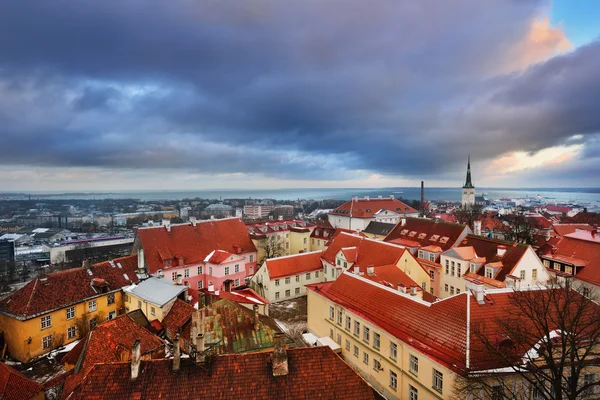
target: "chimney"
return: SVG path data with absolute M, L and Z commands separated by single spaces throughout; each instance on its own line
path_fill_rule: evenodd
M 181 357 L 180 340 L 180 334 L 176 332 L 173 344 L 174 348 L 174 354 L 173 358 L 172 371 L 175 372 L 179 372 L 180 368 Z
M 141 355 L 140 340 L 136 340 L 133 345 L 131 351 L 131 379 L 133 380 L 137 379 L 139 373 L 141 361 Z
M 369 265 L 368 267 L 367 265 L 367 274 L 369 275 L 373 275 L 374 273 L 374 267 L 373 265 Z
M 178 285 L 182 285 L 182 280 L 183 276 L 180 274 L 178 274 L 176 280 L 176 284 Z
M 360 270 L 359 266 L 354 266 L 354 274 L 357 274 L 358 275 L 360 271 Z
M 369 196 L 365 195 L 364 197 L 365 198 L 363 199 L 368 201 L 369 200 Z
M 357 201 L 358 200 L 358 196 L 352 196 L 352 201 Z
M 392 193 L 392 195 L 390 195 L 390 199 L 395 199 L 395 197 Z
M 201 363 L 205 362 L 205 353 L 204 355 L 205 347 L 204 336 L 202 333 L 198 333 L 196 337 L 196 361 L 197 363 Z
M 278 217 L 278 221 L 283 221 L 283 216 L 281 215 L 279 216 Z
M 259 314 L 259 306 L 255 304 L 254 306 L 253 304 L 254 316 L 254 330 L 258 330 L 259 328 L 259 321 L 260 323 Z
M 138 272 L 142 272 L 145 271 L 145 261 L 144 252 L 143 248 L 140 247 L 138 250 Z
M 191 225 L 195 227 L 197 225 L 197 221 L 196 217 L 190 216 L 189 219 L 189 223 L 190 221 Z
M 384 197 L 382 195 L 378 195 L 378 199 L 382 199 Z
M 171 230 L 170 220 L 168 219 L 162 219 L 162 225 L 166 228 L 167 232 L 170 232 Z
M 405 285 L 400 283 L 399 285 L 398 283 L 398 291 L 401 293 L 407 294 L 405 293 L 407 293 L 407 289 Z
M 410 295 L 412 296 L 416 296 L 417 294 L 417 286 L 415 285 L 411 285 L 410 288 Z
M 497 253 L 498 257 L 502 257 L 506 252 L 507 248 L 505 245 L 498 245 L 497 249 Z
M 481 281 L 477 280 L 473 280 L 467 279 L 466 282 L 466 289 L 471 291 L 474 295 L 479 305 L 480 304 L 484 304 L 484 285 Z
M 406 220 L 407 219 L 403 218 L 401 220 L 401 226 L 405 226 L 406 222 Z
M 85 269 L 89 269 L 91 266 L 90 260 L 88 259 L 84 259 L 82 262 L 82 268 Z
M 475 221 L 473 222 L 474 230 L 474 235 L 481 236 L 482 221 Z
M 549 241 L 551 238 L 551 231 L 552 230 L 548 229 L 547 228 L 545 237 L 546 241 Z
M 273 376 L 284 376 L 288 374 L 288 362 L 286 348 L 286 337 L 284 333 L 277 332 L 274 336 L 274 350 L 273 354 L 272 363 Z

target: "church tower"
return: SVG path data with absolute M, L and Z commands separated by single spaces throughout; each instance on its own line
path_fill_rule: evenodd
M 475 205 L 475 188 L 472 183 L 471 178 L 470 159 L 470 155 L 468 158 L 466 181 L 462 189 L 462 206 L 468 208 L 469 208 Z

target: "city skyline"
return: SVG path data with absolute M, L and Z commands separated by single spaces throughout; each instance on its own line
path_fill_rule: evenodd
M 0 4 L 0 21 L 6 32 L 0 39 L 0 136 L 3 142 L 0 163 L 0 189 L 7 191 L 34 190 L 97 191 L 162 189 L 415 187 L 424 179 L 430 187 L 457 187 L 463 184 L 467 158 L 470 153 L 475 187 L 597 187 L 597 170 L 600 163 L 600 78 L 600 29 L 592 16 L 600 14 L 600 5 L 593 1 L 506 1 L 484 4 L 474 1 L 379 2 L 368 7 L 361 1 L 294 1 L 282 3 L 266 0 L 241 3 L 227 1 L 201 4 L 179 1 L 145 6 L 137 2 L 69 3 L 37 3 L 35 7 L 11 1 Z

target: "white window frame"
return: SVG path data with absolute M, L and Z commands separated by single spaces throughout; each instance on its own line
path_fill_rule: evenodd
M 97 303 L 96 299 L 94 299 L 89 301 L 88 302 L 88 312 L 95 312 L 97 309 Z
M 415 375 L 418 376 L 418 357 L 412 354 L 410 354 L 409 357 L 409 371 Z
M 77 316 L 76 315 L 75 307 L 70 307 L 66 309 L 66 319 L 69 320 L 73 319 Z
M 44 330 L 52 327 L 52 322 L 51 315 L 47 315 L 40 318 L 40 322 L 41 330 Z

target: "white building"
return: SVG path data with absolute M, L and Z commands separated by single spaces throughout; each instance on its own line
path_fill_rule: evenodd
M 363 198 L 353 197 L 351 201 L 346 202 L 337 208 L 329 212 L 328 216 L 330 224 L 335 228 L 342 228 L 352 230 L 361 231 L 365 229 L 371 221 L 393 223 L 397 223 L 402 218 L 414 216 L 417 217 L 419 212 L 413 208 L 398 200 L 392 195 L 388 199 L 381 196 L 372 199 L 367 196 Z
M 471 180 L 470 159 L 469 155 L 467 170 L 466 181 L 462 188 L 462 207 L 471 207 L 475 205 L 475 188 Z

